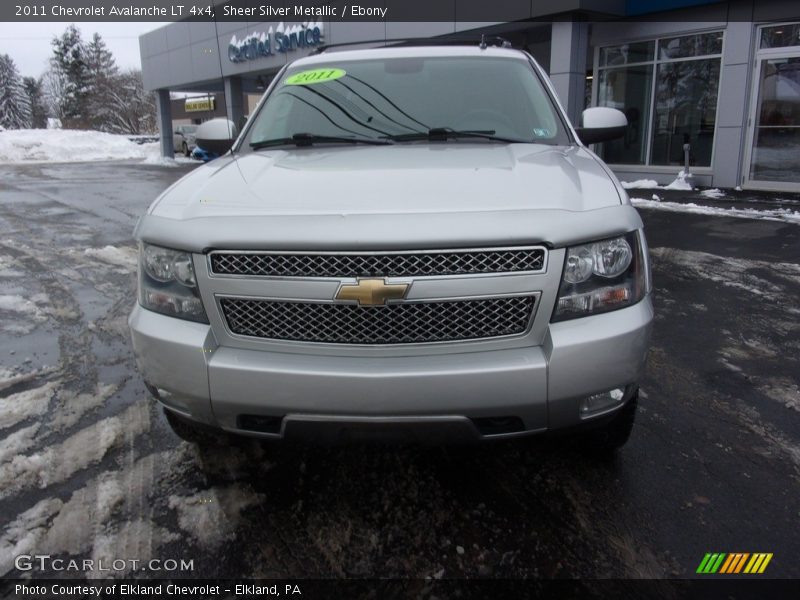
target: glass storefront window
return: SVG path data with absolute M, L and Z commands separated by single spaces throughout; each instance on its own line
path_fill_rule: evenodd
M 660 63 L 657 72 L 651 165 L 684 165 L 684 144 L 690 143 L 690 165 L 710 166 L 716 118 L 717 94 L 719 79 L 720 59 Z
M 624 138 L 602 144 L 600 152 L 606 162 L 621 164 L 644 164 L 646 157 L 646 137 L 651 105 L 650 99 L 653 65 L 637 66 L 604 70 L 599 73 L 598 105 L 617 108 L 625 113 L 628 120 L 628 127 Z
M 700 34 L 663 39 L 659 40 L 659 60 L 696 57 L 719 54 L 722 52 L 722 40 L 723 36 L 722 32 L 713 32 L 715 33 Z
M 760 45 L 760 49 L 800 46 L 800 23 L 795 23 L 770 27 L 766 27 L 761 30 Z
M 616 66 L 649 61 L 653 60 L 655 44 L 653 40 L 645 42 L 639 42 L 609 47 L 604 47 L 600 49 L 600 66 Z
M 601 145 L 598 150 L 603 159 L 610 164 L 684 165 L 684 144 L 690 143 L 690 165 L 710 166 L 714 139 L 723 36 L 723 31 L 714 31 L 602 48 L 598 50 L 597 105 L 618 108 L 628 116 L 629 128 L 625 138 Z M 632 55 L 640 64 L 632 66 Z

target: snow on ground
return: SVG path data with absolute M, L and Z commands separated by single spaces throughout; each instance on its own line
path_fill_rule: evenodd
M 161 155 L 160 144 L 157 143 L 143 144 L 148 153 L 142 164 L 169 167 L 177 167 L 186 164 L 196 164 L 199 162 L 194 159 L 180 155 L 176 155 L 175 157 L 164 157 Z
M 17 384 L 33 380 L 39 376 L 53 371 L 53 368 L 45 368 L 39 369 L 25 373 L 19 373 L 12 369 L 7 369 L 0 367 L 0 391 Z
M 171 158 L 162 157 L 159 142 L 138 144 L 130 140 L 128 136 L 88 130 L 40 129 L 12 130 L 0 131 L 0 163 L 64 163 L 121 160 L 139 160 L 142 164 L 173 167 L 188 163 L 194 164 L 198 161 L 182 156 Z
M 21 429 L 9 435 L 0 441 L 0 464 L 12 459 L 15 456 L 27 450 L 33 446 L 35 436 L 40 426 L 38 423 L 25 428 Z
M 676 179 L 666 186 L 659 185 L 657 181 L 650 179 L 644 179 L 636 180 L 631 182 L 621 181 L 621 185 L 626 189 L 660 189 L 686 191 L 690 191 L 694 189 L 691 180 L 691 174 L 687 174 L 685 171 L 681 170 L 677 175 Z
M 0 163 L 55 162 L 87 162 L 94 161 L 144 159 L 153 152 L 149 147 L 158 144 L 148 144 L 140 145 L 130 141 L 125 135 L 117 135 L 95 131 L 73 130 L 58 130 L 31 129 L 29 130 L 11 130 L 0 132 Z
M 53 420 L 48 424 L 52 430 L 63 430 L 72 426 L 76 423 L 87 413 L 102 406 L 119 389 L 117 384 L 98 384 L 91 393 L 77 393 L 62 389 L 59 394 L 59 407 L 54 413 Z
M 701 192 L 700 191 L 700 195 L 706 198 L 711 199 L 719 199 L 725 197 L 726 195 L 724 192 L 717 188 L 711 188 L 713 189 L 708 189 Z
M 83 253 L 87 256 L 98 259 L 103 262 L 117 266 L 122 267 L 127 270 L 135 269 L 138 259 L 138 255 L 136 249 L 127 247 L 120 248 L 110 245 L 100 248 L 86 248 Z
M 146 564 L 158 555 L 157 549 L 162 545 L 180 540 L 180 536 L 154 524 L 151 519 L 138 518 L 124 522 L 114 532 L 100 534 L 93 542 L 93 552 L 92 557 L 97 563 L 110 564 L 120 556 L 135 557 L 142 564 Z M 105 571 L 93 570 L 87 573 L 87 578 L 96 579 L 109 577 Z M 126 576 L 132 569 L 132 564 L 129 559 L 122 570 L 114 572 L 118 576 Z
M 205 546 L 216 547 L 228 540 L 234 539 L 241 512 L 248 507 L 259 504 L 263 501 L 264 496 L 255 492 L 248 486 L 236 484 L 226 488 L 215 487 L 186 497 L 172 495 L 169 499 L 169 508 L 177 510 L 179 526 L 198 540 Z
M 683 212 L 715 216 L 719 216 L 777 221 L 783 221 L 795 224 L 800 224 L 800 211 L 794 211 L 790 209 L 771 209 L 761 210 L 746 208 L 742 209 L 736 208 L 727 208 L 703 206 L 692 203 L 680 203 L 638 198 L 630 198 L 634 206 L 642 208 L 657 209 L 675 212 Z
M 10 334 L 25 334 L 29 333 L 41 323 L 47 320 L 47 316 L 35 302 L 32 298 L 28 299 L 16 294 L 2 294 L 0 297 L 0 313 L 15 313 L 12 318 L 7 318 L 6 314 L 0 320 L 0 332 Z
M 17 277 L 22 277 L 25 273 L 16 269 L 17 263 L 14 258 L 6 255 L 0 255 L 0 277 L 6 278 Z
M 800 412 L 800 389 L 797 384 L 787 378 L 774 378 L 759 386 L 759 389 L 772 399 L 782 404 L 787 408 Z
M 14 558 L 23 554 L 30 554 L 37 546 L 39 541 L 48 529 L 50 520 L 54 514 L 58 513 L 62 506 L 62 501 L 56 498 L 49 498 L 41 501 L 20 515 L 6 527 L 5 532 L 0 540 L 0 577 L 12 570 Z
M 48 446 L 46 450 L 30 455 L 17 455 L 10 462 L 0 465 L 0 499 L 18 492 L 22 489 L 38 486 L 42 488 L 65 480 L 75 473 L 102 460 L 110 450 L 121 445 L 127 438 L 135 436 L 147 430 L 150 424 L 145 403 L 139 403 L 128 408 L 122 414 L 99 421 L 79 431 L 59 444 Z M 0 411 L 0 415 L 5 415 L 5 411 Z
M 0 295 L 0 310 L 29 315 L 35 318 L 40 315 L 40 311 L 34 302 L 19 295 Z
M 657 181 L 650 179 L 641 179 L 630 182 L 620 181 L 621 185 L 626 189 L 657 189 L 660 187 Z
M 46 410 L 58 384 L 54 382 L 49 382 L 39 387 L 14 394 L 0 399 L 0 429 L 8 428 L 30 417 L 43 414 Z
M 682 272 L 690 274 L 693 279 L 714 281 L 728 287 L 739 289 L 761 298 L 774 302 L 778 302 L 789 296 L 789 290 L 782 284 L 772 282 L 761 276 L 761 272 L 767 272 L 779 279 L 794 285 L 800 284 L 800 265 L 793 263 L 784 263 L 719 256 L 703 252 L 661 247 L 650 248 L 650 254 L 658 268 L 670 269 L 672 264 L 680 266 Z M 800 310 L 786 307 L 787 313 L 799 314 Z M 659 265 L 659 263 L 670 263 L 667 265 Z

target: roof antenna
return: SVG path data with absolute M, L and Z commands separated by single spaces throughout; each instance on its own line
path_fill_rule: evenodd
M 487 46 L 485 39 L 485 34 L 481 34 L 481 38 L 479 46 L 481 50 L 484 50 L 488 47 Z

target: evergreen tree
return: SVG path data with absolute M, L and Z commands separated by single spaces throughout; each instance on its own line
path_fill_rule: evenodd
M 42 86 L 42 80 L 31 77 L 23 77 L 23 85 L 28 98 L 31 109 L 31 126 L 34 128 L 46 128 L 47 122 L 47 112 L 44 102 Z
M 109 131 L 114 119 L 114 112 L 119 109 L 113 103 L 113 88 L 119 73 L 115 60 L 99 33 L 94 33 L 92 40 L 86 47 L 86 61 L 88 72 L 88 112 L 91 125 L 96 130 Z
M 31 124 L 31 112 L 30 103 L 21 79 L 13 60 L 6 53 L 0 56 L 0 127 L 10 129 L 30 128 Z
M 74 25 L 70 25 L 61 36 L 54 37 L 52 41 L 53 53 L 51 64 L 63 80 L 64 88 L 61 103 L 63 115 L 62 120 L 65 127 L 84 128 L 89 126 L 88 101 L 90 91 L 89 86 L 90 78 L 86 54 L 86 48 L 81 38 L 80 32 Z

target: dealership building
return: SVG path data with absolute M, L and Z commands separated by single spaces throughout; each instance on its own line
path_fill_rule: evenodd
M 581 111 L 588 106 L 610 106 L 624 111 L 630 123 L 624 138 L 596 146 L 596 150 L 622 180 L 653 179 L 663 184 L 671 182 L 687 160 L 696 185 L 778 190 L 800 192 L 800 3 L 780 0 L 730 0 L 722 3 L 705 0 L 564 0 L 553 15 L 531 0 L 505 0 L 503 22 L 483 23 L 457 21 L 417 22 L 349 22 L 325 18 L 314 22 L 175 22 L 141 36 L 140 45 L 145 88 L 157 93 L 163 154 L 172 154 L 174 107 L 169 94 L 176 91 L 215 95 L 224 99 L 224 110 L 234 122 L 242 123 L 256 100 L 283 65 L 327 45 L 352 44 L 356 47 L 383 46 L 387 40 L 431 38 L 479 39 L 481 34 L 498 36 L 529 52 L 549 74 L 562 103 L 574 123 L 579 124 Z M 453 0 L 457 15 L 459 3 L 472 0 Z

